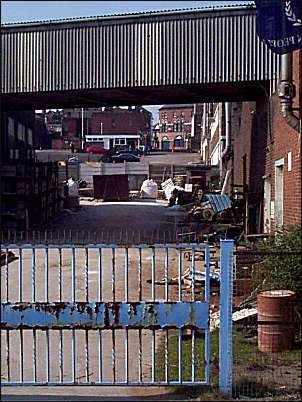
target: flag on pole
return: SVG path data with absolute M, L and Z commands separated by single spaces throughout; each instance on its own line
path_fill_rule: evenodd
M 256 25 L 257 34 L 266 45 L 274 52 L 279 54 L 283 54 L 291 52 L 302 47 L 301 24 L 301 0 L 254 0 L 256 5 L 257 20 Z

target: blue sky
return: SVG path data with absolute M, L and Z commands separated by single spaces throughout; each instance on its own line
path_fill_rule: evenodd
M 1 23 L 28 21 L 56 19 L 60 18 L 79 17 L 102 15 L 108 15 L 118 13 L 127 13 L 145 11 L 152 11 L 168 9 L 188 8 L 234 4 L 250 3 L 251 1 L 247 0 L 211 1 L 5 1 L 1 0 Z
M 119 13 L 128 13 L 146 11 L 166 10 L 171 9 L 194 8 L 209 6 L 214 6 L 251 3 L 250 0 L 209 1 L 9 1 L 1 0 L 1 23 L 44 20 L 77 17 L 84 17 L 102 15 L 107 15 Z M 158 119 L 158 106 L 147 106 L 146 108 L 152 112 L 154 119 L 154 124 Z

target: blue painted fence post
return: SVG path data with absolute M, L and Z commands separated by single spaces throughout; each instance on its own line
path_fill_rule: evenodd
M 233 287 L 233 252 L 234 240 L 221 240 L 220 273 L 220 320 L 219 343 L 219 388 L 220 392 L 230 394 L 232 391 L 232 309 Z

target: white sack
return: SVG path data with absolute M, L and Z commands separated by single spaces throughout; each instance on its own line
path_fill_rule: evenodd
M 140 193 L 142 198 L 149 198 L 156 199 L 158 194 L 158 187 L 156 182 L 155 182 L 151 179 L 146 179 L 142 184 Z

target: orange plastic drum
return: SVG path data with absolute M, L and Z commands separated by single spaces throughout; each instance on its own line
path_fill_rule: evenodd
M 258 347 L 261 352 L 278 352 L 291 349 L 294 343 L 295 323 L 295 293 L 288 290 L 273 290 L 260 293 L 257 298 L 258 318 Z

